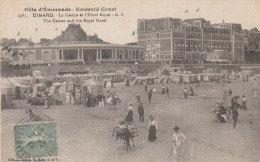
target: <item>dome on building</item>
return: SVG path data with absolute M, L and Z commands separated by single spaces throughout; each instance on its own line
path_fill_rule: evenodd
M 59 36 L 48 42 L 46 43 L 48 44 L 57 43 L 61 43 L 66 42 L 64 43 L 71 42 L 80 42 L 97 43 L 107 43 L 102 40 L 103 39 L 98 38 L 97 34 L 95 34 L 92 36 L 90 35 L 88 36 L 85 31 L 81 28 L 80 24 L 69 24 L 69 25 L 64 32 L 63 30 L 62 32 L 63 33 Z
M 65 42 L 82 41 L 87 41 L 87 35 L 81 27 L 80 24 L 69 24 L 69 25 L 65 31 L 61 33 L 63 34 L 61 35 L 59 40 L 61 41 L 59 42 Z

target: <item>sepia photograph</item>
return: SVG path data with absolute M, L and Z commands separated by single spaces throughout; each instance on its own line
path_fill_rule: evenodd
M 2 162 L 28 161 L 45 162 L 260 162 L 260 20 L 260 0 L 128 0 L 122 1 L 116 0 L 0 0 L 0 7 L 0 87 L 1 97 L 0 138 L 0 158 Z

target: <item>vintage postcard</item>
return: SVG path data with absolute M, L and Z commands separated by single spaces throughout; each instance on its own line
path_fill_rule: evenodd
M 260 0 L 124 0 L 0 0 L 0 49 L 1 73 L 0 77 L 1 107 L 0 130 L 1 134 L 0 151 L 1 162 L 27 161 L 70 162 L 217 162 L 260 162 L 260 21 Z

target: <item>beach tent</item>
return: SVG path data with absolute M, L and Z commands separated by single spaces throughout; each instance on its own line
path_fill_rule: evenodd
M 59 82 L 56 82 L 51 85 L 53 86 L 59 86 L 63 85 L 63 84 Z
M 191 83 L 191 76 L 189 75 L 183 75 L 183 82 L 186 83 Z
M 173 81 L 177 83 L 182 83 L 183 81 L 183 76 L 179 74 L 175 74 L 173 77 Z
M 138 83 L 138 79 L 135 79 L 131 81 L 131 85 L 137 85 Z
M 58 90 L 59 94 L 66 94 L 66 87 L 67 83 L 65 82 L 64 81 Z
M 15 98 L 22 98 L 24 97 L 23 93 L 24 94 L 26 90 L 29 86 L 23 84 L 26 84 L 26 82 L 22 82 L 21 79 L 20 77 L 20 79 L 16 77 L 12 77 L 8 78 L 5 80 L 14 85 L 14 88 L 12 89 L 13 93 L 15 96 Z
M 197 83 L 198 81 L 198 79 L 196 75 L 194 74 L 190 74 L 191 79 L 191 83 Z
M 113 87 L 113 84 L 112 79 L 103 79 L 103 82 L 104 88 L 109 88 Z
M 214 79 L 213 74 L 203 74 L 203 81 L 208 81 L 206 82 L 210 81 L 213 81 Z
M 84 93 L 88 91 L 89 92 L 95 95 L 100 94 L 98 93 L 103 93 L 103 88 L 102 84 L 101 84 L 92 78 L 91 79 L 85 80 L 83 81 L 82 88 L 82 92 Z
M 44 87 L 45 85 L 41 83 L 37 83 L 36 85 L 35 83 L 33 87 Z
M 1 81 L 1 109 L 7 108 L 8 106 L 12 106 L 13 104 L 13 98 L 14 92 L 13 94 L 14 84 L 10 83 L 6 78 L 2 78 Z
M 71 80 L 70 80 L 67 85 L 67 90 L 72 91 L 70 90 L 74 91 L 75 89 L 75 82 Z
M 199 81 L 203 81 L 203 74 L 197 74 L 197 80 Z

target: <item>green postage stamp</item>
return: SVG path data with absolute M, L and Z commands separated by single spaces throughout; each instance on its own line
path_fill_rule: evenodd
M 15 148 L 16 158 L 19 159 L 25 159 L 43 157 L 57 156 L 58 154 L 57 150 L 56 137 L 56 128 L 54 123 L 45 122 L 43 123 L 36 123 L 18 124 L 13 126 L 13 128 L 15 139 Z

